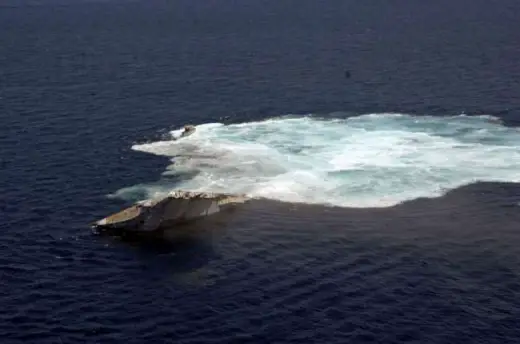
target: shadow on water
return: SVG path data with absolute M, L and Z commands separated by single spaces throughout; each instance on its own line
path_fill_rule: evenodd
M 145 261 L 147 266 L 154 265 L 153 270 L 158 269 L 163 272 L 178 273 L 189 273 L 205 267 L 212 260 L 219 257 L 215 247 L 227 234 L 227 228 L 235 213 L 236 209 L 227 209 L 227 210 L 200 220 L 162 229 L 151 233 L 143 233 L 119 231 L 103 231 L 94 233 L 114 242 L 118 242 L 135 249 L 141 258 Z
M 503 239 L 517 240 L 517 231 L 510 225 L 517 223 L 519 215 L 517 209 L 520 198 L 520 184 L 508 183 L 477 183 L 449 191 L 442 197 L 417 199 L 386 208 L 352 208 L 328 207 L 319 205 L 287 203 L 263 199 L 251 201 L 246 204 L 206 218 L 145 235 L 125 233 L 100 233 L 135 250 L 148 271 L 155 275 L 196 273 L 221 260 L 221 255 L 229 251 L 225 244 L 231 237 L 243 247 L 250 245 L 266 249 L 270 257 L 287 253 L 269 243 L 284 241 L 290 243 L 292 253 L 297 245 L 293 243 L 295 239 L 304 244 L 301 248 L 316 247 L 317 243 L 333 238 L 345 242 L 378 242 L 384 246 L 428 243 L 432 236 L 442 238 L 451 246 L 471 241 L 470 239 L 488 240 L 491 236 L 490 227 L 500 230 Z M 239 228 L 248 228 L 245 232 Z

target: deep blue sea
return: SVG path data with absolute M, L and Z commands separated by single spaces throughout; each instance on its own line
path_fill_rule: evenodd
M 0 6 L 0 343 L 327 343 L 520 343 L 520 84 L 520 2 L 516 0 L 360 1 L 258 0 L 2 0 Z M 246 193 L 255 199 L 232 213 L 192 227 L 189 238 L 166 237 L 153 241 L 131 240 L 93 233 L 90 224 L 141 199 L 166 193 L 173 188 Z M 172 141 L 184 123 L 198 126 L 195 134 L 180 141 Z

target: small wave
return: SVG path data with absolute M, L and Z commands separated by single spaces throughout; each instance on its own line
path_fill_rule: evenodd
M 168 192 L 173 186 L 177 188 L 218 192 L 244 193 L 254 197 L 263 197 L 276 200 L 353 207 L 384 207 L 421 197 L 437 197 L 454 188 L 478 181 L 516 182 L 520 180 L 520 137 L 517 130 L 503 126 L 498 119 L 491 116 L 470 116 L 464 115 L 445 117 L 415 116 L 403 114 L 369 114 L 345 119 L 328 119 L 294 115 L 253 122 L 225 125 L 221 123 L 200 124 L 194 134 L 181 140 L 166 140 L 132 146 L 134 150 L 173 158 L 165 173 L 170 176 L 190 174 L 191 178 L 180 178 L 175 185 L 158 182 L 134 186 L 117 191 L 117 197 L 139 194 L 149 197 Z M 171 136 L 176 138 L 180 132 L 174 131 Z

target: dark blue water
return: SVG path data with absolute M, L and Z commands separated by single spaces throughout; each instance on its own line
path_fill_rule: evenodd
M 194 237 L 182 241 L 130 242 L 92 234 L 88 225 L 127 204 L 105 196 L 122 187 L 157 180 L 166 163 L 163 159 L 130 151 L 131 144 L 157 138 L 184 123 L 241 122 L 288 114 L 355 115 L 372 112 L 392 112 L 438 116 L 490 114 L 499 117 L 512 127 L 520 124 L 520 2 L 513 0 L 491 1 L 326 1 L 158 1 L 4 0 L 0 5 L 0 214 L 0 337 L 2 343 L 139 343 L 146 342 L 199 343 L 245 342 L 346 343 L 518 343 L 520 339 L 520 276 L 519 185 L 480 183 L 454 190 L 441 198 L 413 201 L 387 209 L 347 209 L 255 201 L 223 222 L 204 225 L 194 231 Z

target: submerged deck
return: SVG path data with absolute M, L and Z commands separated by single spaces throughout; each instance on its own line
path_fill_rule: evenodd
M 187 191 L 175 190 L 170 193 L 166 196 L 161 198 L 145 200 L 137 203 L 128 208 L 95 222 L 94 227 L 101 229 L 115 229 L 139 232 L 149 232 L 158 230 L 166 226 L 171 226 L 180 223 L 200 219 L 220 212 L 226 208 L 234 205 L 246 202 L 249 198 L 244 195 L 238 195 L 218 193 L 191 192 Z

